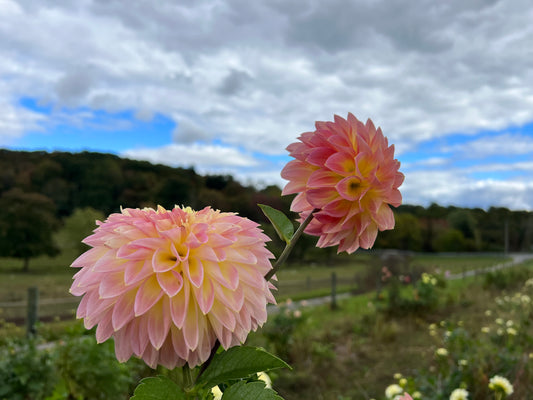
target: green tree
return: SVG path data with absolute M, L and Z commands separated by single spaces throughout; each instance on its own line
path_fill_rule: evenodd
M 422 231 L 419 219 L 411 213 L 401 212 L 403 213 L 395 213 L 395 229 L 379 232 L 376 243 L 376 247 L 394 249 L 417 251 L 421 251 L 423 244 L 423 240 Z
M 448 229 L 438 234 L 433 243 L 433 247 L 435 251 L 440 252 L 453 252 L 464 251 L 468 249 L 467 242 L 462 232 L 456 229 Z
M 83 243 L 82 240 L 89 235 L 96 227 L 96 221 L 98 220 L 102 221 L 105 217 L 103 213 L 90 207 L 79 209 L 77 209 L 68 217 L 64 220 L 64 224 L 62 228 L 56 236 L 56 241 L 59 247 L 63 250 L 74 250 L 79 254 L 87 250 L 88 246 Z
M 24 260 L 23 271 L 29 271 L 29 259 L 41 255 L 52 256 L 58 254 L 58 249 L 53 240 L 52 234 L 58 226 L 58 222 L 55 216 L 55 207 L 52 201 L 45 196 L 38 193 L 28 193 L 16 188 L 2 194 L 0 198 L 0 256 L 20 258 Z

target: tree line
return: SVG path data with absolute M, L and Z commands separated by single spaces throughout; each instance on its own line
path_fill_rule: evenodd
M 154 207 L 158 204 L 170 209 L 175 205 L 186 205 L 198 210 L 206 206 L 225 211 L 232 211 L 261 223 L 267 222 L 257 204 L 267 204 L 288 214 L 292 196 L 281 197 L 281 189 L 275 186 L 258 189 L 250 185 L 244 185 L 229 175 L 198 175 L 193 168 L 178 168 L 123 158 L 109 154 L 90 152 L 73 153 L 65 152 L 32 152 L 0 150 L 0 256 L 18 257 L 27 260 L 41 254 L 55 255 L 61 249 L 61 245 L 73 238 L 83 237 L 94 228 L 94 217 L 104 218 L 110 213 L 119 211 L 121 207 Z M 533 242 L 533 213 L 525 211 L 512 211 L 505 208 L 470 209 L 433 204 L 428 207 L 404 205 L 395 210 L 396 228 L 379 234 L 375 247 L 417 251 L 531 251 Z M 332 251 L 319 252 L 313 251 L 315 238 L 306 238 L 293 253 L 293 259 L 331 257 Z M 265 223 L 264 228 L 271 237 L 276 236 Z M 275 241 L 270 245 L 275 248 L 282 245 Z M 72 234 L 77 228 L 79 235 Z

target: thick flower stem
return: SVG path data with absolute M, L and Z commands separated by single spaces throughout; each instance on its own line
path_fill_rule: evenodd
M 280 269 L 281 265 L 285 262 L 288 256 L 293 249 L 296 243 L 307 226 L 311 222 L 313 215 L 319 209 L 314 209 L 307 217 L 302 223 L 292 237 L 290 241 L 286 245 L 283 251 L 279 257 L 276 261 L 272 269 L 264 276 L 265 280 L 269 281 L 276 273 Z
M 182 367 L 183 376 L 183 388 L 187 391 L 191 389 L 193 385 L 193 381 L 192 377 L 191 370 L 188 364 L 187 364 Z

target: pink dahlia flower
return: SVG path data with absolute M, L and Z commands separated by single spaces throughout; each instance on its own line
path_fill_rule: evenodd
M 273 286 L 265 281 L 264 276 L 272 267 L 269 259 L 274 256 L 264 247 L 268 239 L 254 222 L 231 213 L 224 213 L 207 208 L 197 212 L 190 209 L 177 207 L 168 211 L 160 207 L 156 209 L 123 209 L 121 213 L 111 214 L 84 242 L 92 247 L 73 262 L 72 267 L 82 268 L 75 275 L 70 292 L 77 296 L 83 296 L 77 311 L 77 318 L 83 318 L 87 329 L 97 325 L 96 336 L 98 342 L 102 342 L 114 336 L 117 359 L 123 362 L 135 354 L 153 368 L 159 364 L 171 369 L 188 363 L 191 368 L 206 361 L 217 339 L 225 349 L 243 342 L 249 333 L 267 320 L 266 304 L 275 302 L 270 290 Z
M 394 215 L 388 204 L 398 207 L 402 199 L 398 188 L 404 180 L 404 175 L 399 171 L 400 163 L 394 156 L 394 145 L 389 145 L 380 128 L 376 129 L 370 119 L 365 125 L 350 113 L 346 120 L 338 116 L 334 116 L 334 122 L 316 122 L 316 131 L 303 133 L 299 138 L 300 142 L 291 143 L 287 148 L 294 160 L 290 161 L 281 172 L 281 176 L 289 181 L 283 190 L 282 195 L 298 193 L 291 204 L 291 210 L 299 213 L 303 221 L 313 210 L 317 210 L 305 232 L 319 237 L 318 247 L 339 246 L 338 251 L 353 252 L 360 247 L 369 249 L 374 243 L 378 230 L 385 230 L 394 228 Z

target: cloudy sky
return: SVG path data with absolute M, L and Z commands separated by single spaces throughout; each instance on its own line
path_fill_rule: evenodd
M 405 203 L 427 205 L 432 202 L 472 207 L 502 206 L 533 211 L 533 3 L 529 0 L 394 0 L 281 0 L 143 1 L 86 0 L 72 1 L 0 0 L 0 146 L 11 149 L 94 150 L 176 166 L 193 166 L 199 173 L 230 173 L 246 183 L 283 185 L 279 172 L 288 159 L 285 147 L 304 131 L 314 130 L 314 120 L 332 120 L 334 113 L 344 117 L 350 112 L 363 121 L 370 117 L 395 146 L 406 179 L 402 189 Z

